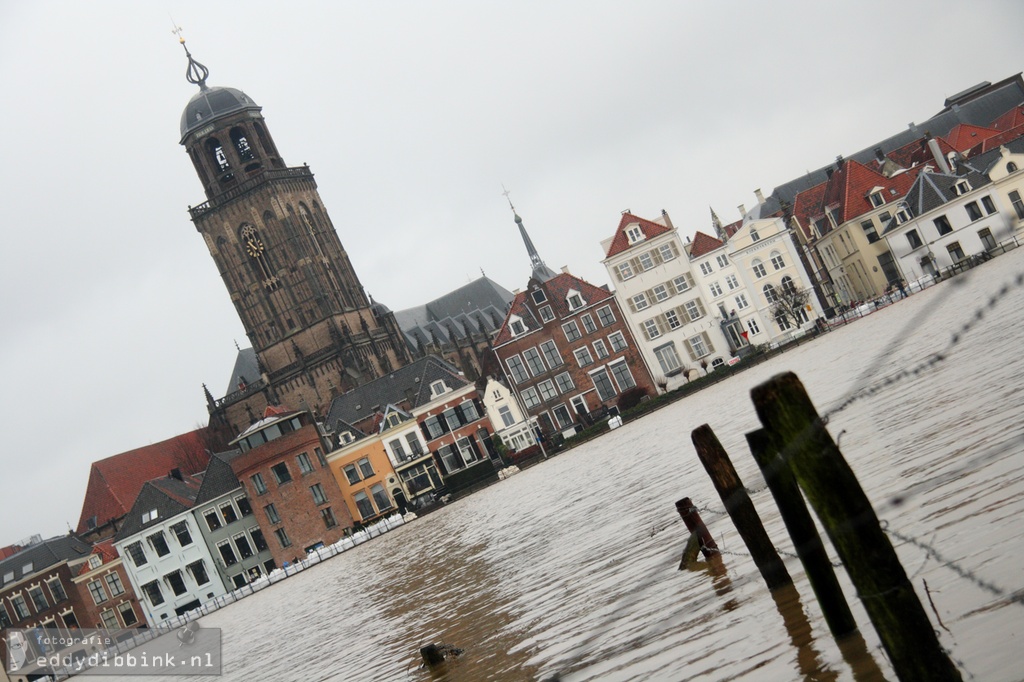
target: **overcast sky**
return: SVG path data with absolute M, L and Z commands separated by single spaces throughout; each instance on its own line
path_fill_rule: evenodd
M 736 206 L 806 171 L 867 146 L 939 111 L 945 97 L 984 80 L 995 82 L 1022 70 L 1019 35 L 1024 7 L 1019 1 L 989 2 L 543 2 L 48 2 L 0 2 L 0 113 L 4 246 L 0 253 L 0 375 L 7 435 L 2 449 L 0 547 L 35 533 L 53 536 L 77 525 L 91 462 L 193 429 L 206 421 L 202 382 L 218 397 L 225 393 L 238 343 L 247 345 L 242 327 L 186 207 L 206 200 L 179 138 L 180 113 L 197 88 L 185 81 L 186 56 L 170 30 L 180 23 L 193 55 L 210 69 L 209 83 L 240 88 L 260 105 L 286 163 L 311 166 L 327 209 L 368 293 L 396 310 L 426 302 L 484 273 L 510 290 L 524 286 L 530 266 L 501 190 L 504 182 L 543 259 L 598 284 L 607 283 L 599 241 L 612 235 L 623 209 L 653 219 L 665 208 L 684 235 L 710 230 L 709 205 L 727 222 L 739 218 Z

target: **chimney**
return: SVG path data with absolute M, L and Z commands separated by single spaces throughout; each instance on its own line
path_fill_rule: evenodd
M 571 274 L 567 265 L 563 265 L 561 268 L 561 272 L 565 274 Z
M 669 229 L 674 229 L 674 226 L 666 210 L 662 208 L 661 214 L 664 219 L 665 224 Z
M 937 165 L 943 173 L 950 174 L 951 170 L 947 161 L 941 152 L 938 142 L 931 136 L 930 132 L 926 132 L 925 137 L 929 151 L 930 151 Z
M 179 481 L 183 481 L 183 476 L 181 470 L 178 468 L 174 468 L 169 471 L 168 477 Z
M 885 157 L 882 151 L 881 147 L 876 147 L 874 150 L 875 159 L 880 163 L 878 164 L 884 164 L 885 160 Z
M 742 219 L 746 214 L 745 204 L 739 204 L 737 207 Z
M 909 122 L 908 127 L 911 132 L 912 133 L 916 135 L 918 131 L 917 127 L 914 122 Z
M 760 188 L 753 190 L 759 204 L 762 204 L 766 201 Z
M 841 154 L 836 156 L 836 162 L 835 166 L 836 170 L 840 170 L 843 166 L 844 160 L 843 156 Z
M 831 179 L 835 169 L 830 166 L 825 168 L 825 172 L 828 179 Z

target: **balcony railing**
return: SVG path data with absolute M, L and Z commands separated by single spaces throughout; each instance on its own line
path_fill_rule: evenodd
M 279 169 L 270 169 L 219 194 L 213 199 L 188 209 L 193 221 L 213 209 L 223 205 L 253 190 L 269 180 L 300 178 L 312 178 L 314 173 L 307 167 L 303 167 Z

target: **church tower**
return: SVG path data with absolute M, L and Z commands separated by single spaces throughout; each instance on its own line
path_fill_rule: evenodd
M 308 167 L 288 167 L 277 148 L 258 105 L 239 89 L 207 85 L 208 69 L 193 58 L 186 46 L 188 60 L 187 79 L 200 88 L 186 106 L 181 119 L 181 140 L 204 188 L 207 201 L 189 208 L 192 221 L 203 238 L 244 327 L 255 354 L 255 368 L 220 400 L 206 393 L 212 420 L 240 432 L 271 403 L 324 414 L 335 396 L 409 362 L 408 351 L 392 313 L 368 299 L 318 193 L 314 176 Z

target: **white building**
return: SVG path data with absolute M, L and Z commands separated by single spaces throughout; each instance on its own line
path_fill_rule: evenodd
M 536 440 L 533 429 L 512 391 L 501 382 L 491 378 L 487 382 L 483 397 L 483 401 L 486 413 L 491 422 L 494 433 L 498 436 L 506 447 L 512 450 L 522 450 L 535 444 Z

